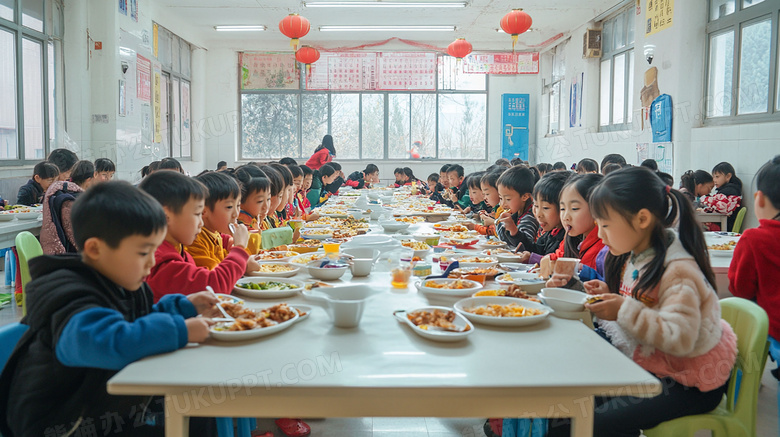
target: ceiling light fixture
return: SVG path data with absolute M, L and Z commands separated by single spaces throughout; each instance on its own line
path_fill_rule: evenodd
M 319 27 L 319 31 L 394 31 L 430 32 L 434 32 L 438 31 L 445 32 L 451 32 L 456 30 L 456 26 L 452 25 L 427 26 L 419 25 L 324 25 Z
M 392 7 L 401 8 L 459 8 L 466 7 L 468 2 L 464 1 L 432 2 L 389 1 L 313 1 L 309 2 L 303 2 L 304 6 L 312 8 L 317 7 L 339 8 L 348 7 L 360 8 L 365 7 L 390 8 Z
M 261 25 L 222 25 L 220 26 L 214 26 L 215 31 L 265 31 L 267 26 Z

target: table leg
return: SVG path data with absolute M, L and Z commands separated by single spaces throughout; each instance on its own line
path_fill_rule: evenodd
M 725 232 L 729 231 L 727 228 L 727 226 L 728 216 L 724 215 L 722 215 L 720 220 L 721 226 L 721 231 Z
M 165 396 L 165 433 L 166 437 L 187 437 L 189 434 L 189 417 L 185 415 L 176 408 L 174 406 L 173 398 L 170 396 Z
M 571 419 L 571 437 L 593 437 L 594 415 L 593 401 L 595 400 L 591 397 L 589 401 L 581 404 L 572 411 L 575 413 Z

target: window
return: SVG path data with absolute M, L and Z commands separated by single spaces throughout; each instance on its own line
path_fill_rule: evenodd
M 611 18 L 604 21 L 602 28 L 602 54 L 600 66 L 600 77 L 599 126 L 602 131 L 623 130 L 629 129 L 633 119 L 634 53 L 634 7 L 629 7 Z
M 780 95 L 778 91 L 778 19 L 779 3 L 760 0 L 710 0 L 707 29 L 706 109 L 706 123 L 749 122 L 780 119 Z
M 241 124 L 240 159 L 253 160 L 278 159 L 287 156 L 305 160 L 310 156 L 326 134 L 330 133 L 334 138 L 338 160 L 388 160 L 417 158 L 428 159 L 454 159 L 482 160 L 487 158 L 486 124 L 487 120 L 487 75 L 460 73 L 459 64 L 451 57 L 439 57 L 438 85 L 436 92 L 381 91 L 344 92 L 304 90 L 305 74 L 301 74 L 300 89 L 295 90 L 241 91 Z
M 565 67 L 566 63 L 565 56 L 565 50 L 567 43 L 565 42 L 552 49 L 551 83 L 547 89 L 549 98 L 548 105 L 548 134 L 553 135 L 560 134 L 563 130 L 563 123 L 560 122 L 567 117 L 561 115 L 561 111 L 565 108 L 562 105 L 562 94 L 564 90 L 565 82 Z
M 56 0 L 0 0 L 0 165 L 31 164 L 45 158 L 55 138 L 59 100 L 55 88 L 61 79 L 59 73 L 60 64 L 62 21 L 62 4 Z
M 169 156 L 177 158 L 191 158 L 191 97 L 190 93 L 191 85 L 191 45 L 165 28 L 155 23 L 158 28 L 158 59 L 162 66 L 162 100 L 161 109 L 163 120 L 162 144 L 169 152 Z

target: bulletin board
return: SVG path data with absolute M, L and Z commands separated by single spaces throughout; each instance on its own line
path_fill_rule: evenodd
M 241 85 L 243 90 L 293 89 L 299 89 L 299 71 L 296 65 L 295 55 L 291 53 L 280 52 L 254 53 L 244 52 L 239 54 L 239 64 L 241 69 L 242 81 Z
M 462 59 L 464 73 L 477 74 L 538 74 L 539 70 L 539 54 L 532 52 L 519 52 L 515 53 L 473 53 Z

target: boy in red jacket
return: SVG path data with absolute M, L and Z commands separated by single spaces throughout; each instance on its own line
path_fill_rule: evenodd
M 233 245 L 226 257 L 212 270 L 196 265 L 191 255 L 184 251 L 183 246 L 191 245 L 203 226 L 202 215 L 208 190 L 201 182 L 177 172 L 162 171 L 151 174 L 142 181 L 139 188 L 151 195 L 163 206 L 168 224 L 165 240 L 155 252 L 156 263 L 146 281 L 152 289 L 156 303 L 164 295 L 175 293 L 190 294 L 205 290 L 207 286 L 211 286 L 215 292 L 229 294 L 238 280 L 243 276 L 247 269 L 249 256 L 245 249 L 250 235 L 244 225 L 235 225 L 236 231 L 233 236 Z

